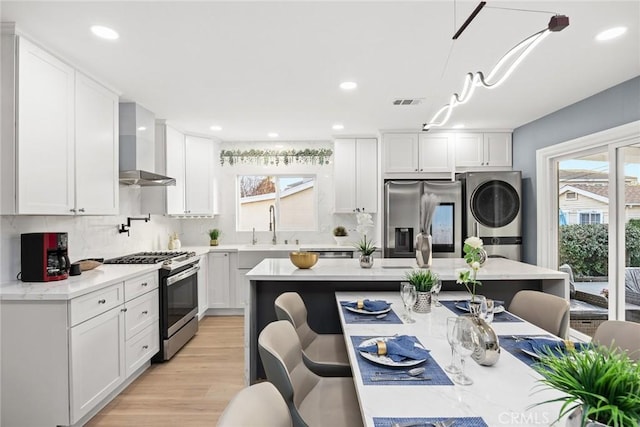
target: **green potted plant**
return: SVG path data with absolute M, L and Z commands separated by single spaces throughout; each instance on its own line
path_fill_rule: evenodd
M 371 268 L 373 264 L 373 254 L 376 250 L 375 243 L 371 240 L 367 240 L 366 233 L 359 242 L 354 246 L 361 254 L 359 260 L 361 268 Z
M 613 347 L 599 346 L 580 351 L 571 350 L 566 356 L 560 357 L 549 351 L 542 354 L 539 361 L 533 367 L 544 378 L 540 380 L 541 385 L 559 390 L 565 395 L 539 403 L 534 406 L 552 402 L 563 402 L 558 419 L 568 415 L 567 427 L 616 426 L 638 426 L 640 422 L 640 365 L 629 358 L 627 354 Z
M 346 242 L 348 235 L 347 229 L 343 226 L 336 226 L 333 230 L 333 235 L 334 239 L 336 242 L 336 244 L 342 246 Z
M 417 298 L 413 308 L 416 313 L 427 313 L 431 311 L 431 290 L 439 282 L 439 275 L 428 269 L 415 269 L 405 273 L 405 279 L 415 287 L 417 292 Z
M 212 229 L 211 228 L 208 232 L 210 239 L 210 246 L 217 246 L 218 244 L 218 239 L 220 235 L 220 230 L 216 228 Z

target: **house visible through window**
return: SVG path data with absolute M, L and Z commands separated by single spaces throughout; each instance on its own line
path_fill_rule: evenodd
M 580 212 L 579 215 L 579 223 L 582 224 L 598 224 L 602 223 L 602 216 L 600 212 Z
M 256 231 L 270 231 L 271 214 L 275 212 L 276 230 L 285 231 L 317 230 L 317 209 L 316 180 L 315 176 L 272 176 L 244 175 L 238 177 L 237 231 L 251 231 L 254 227 Z

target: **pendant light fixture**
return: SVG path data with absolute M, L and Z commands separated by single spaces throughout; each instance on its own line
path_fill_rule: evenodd
M 466 74 L 461 92 L 451 95 L 449 102 L 437 111 L 428 123 L 423 124 L 423 131 L 427 131 L 433 127 L 442 126 L 448 121 L 454 108 L 469 101 L 477 87 L 483 87 L 489 89 L 494 89 L 501 85 L 512 73 L 515 69 L 537 45 L 553 32 L 558 32 L 569 26 L 569 18 L 564 15 L 554 15 L 546 28 L 530 36 L 519 43 L 510 50 L 501 58 L 487 75 L 480 71 Z M 487 2 L 481 2 L 452 38 L 456 40 L 484 6 Z

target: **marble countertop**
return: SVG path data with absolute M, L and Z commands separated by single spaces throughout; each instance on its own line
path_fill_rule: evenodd
M 151 272 L 157 272 L 161 264 L 103 264 L 91 270 L 85 271 L 79 276 L 72 276 L 64 280 L 48 282 L 24 282 L 17 280 L 0 284 L 0 300 L 68 300 L 100 289 L 136 276 Z M 179 250 L 184 251 L 195 251 L 197 256 L 209 253 L 209 247 L 203 246 L 192 247 L 187 245 Z
M 209 252 L 239 252 L 243 251 L 252 252 L 289 251 L 312 251 L 316 250 L 329 251 L 357 251 L 355 247 L 349 245 L 345 246 L 328 243 L 308 243 L 306 244 L 254 244 L 226 244 L 209 247 Z
M 373 267 L 368 269 L 359 267 L 359 259 L 319 259 L 317 264 L 310 269 L 298 269 L 287 259 L 281 259 L 267 258 L 246 274 L 252 280 L 342 280 L 365 281 L 394 281 L 404 279 L 406 272 L 417 267 L 415 260 L 411 258 L 404 259 L 396 258 L 375 259 Z M 523 280 L 564 279 L 568 277 L 566 273 L 511 260 L 495 258 L 490 258 L 479 271 L 477 280 Z M 462 258 L 438 258 L 433 260 L 431 269 L 439 275 L 442 280 L 456 280 L 457 276 L 456 270 L 468 268 L 466 264 Z

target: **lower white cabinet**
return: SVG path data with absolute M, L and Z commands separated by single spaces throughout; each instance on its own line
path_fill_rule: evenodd
M 209 308 L 215 309 L 222 308 L 231 308 L 230 257 L 230 253 L 224 252 L 216 252 L 208 254 L 209 262 L 209 269 L 211 273 L 208 284 L 207 295 Z
M 209 306 L 208 290 L 209 286 L 208 270 L 209 258 L 208 254 L 204 254 L 199 257 L 199 264 L 200 268 L 197 273 L 198 287 L 198 319 L 201 319 L 205 314 Z
M 77 424 L 126 383 L 128 379 L 147 363 L 159 350 L 159 308 L 157 271 L 132 278 L 70 300 L 36 300 L 0 301 L 0 317 L 2 354 L 1 399 L 0 425 L 15 426 L 65 426 Z

